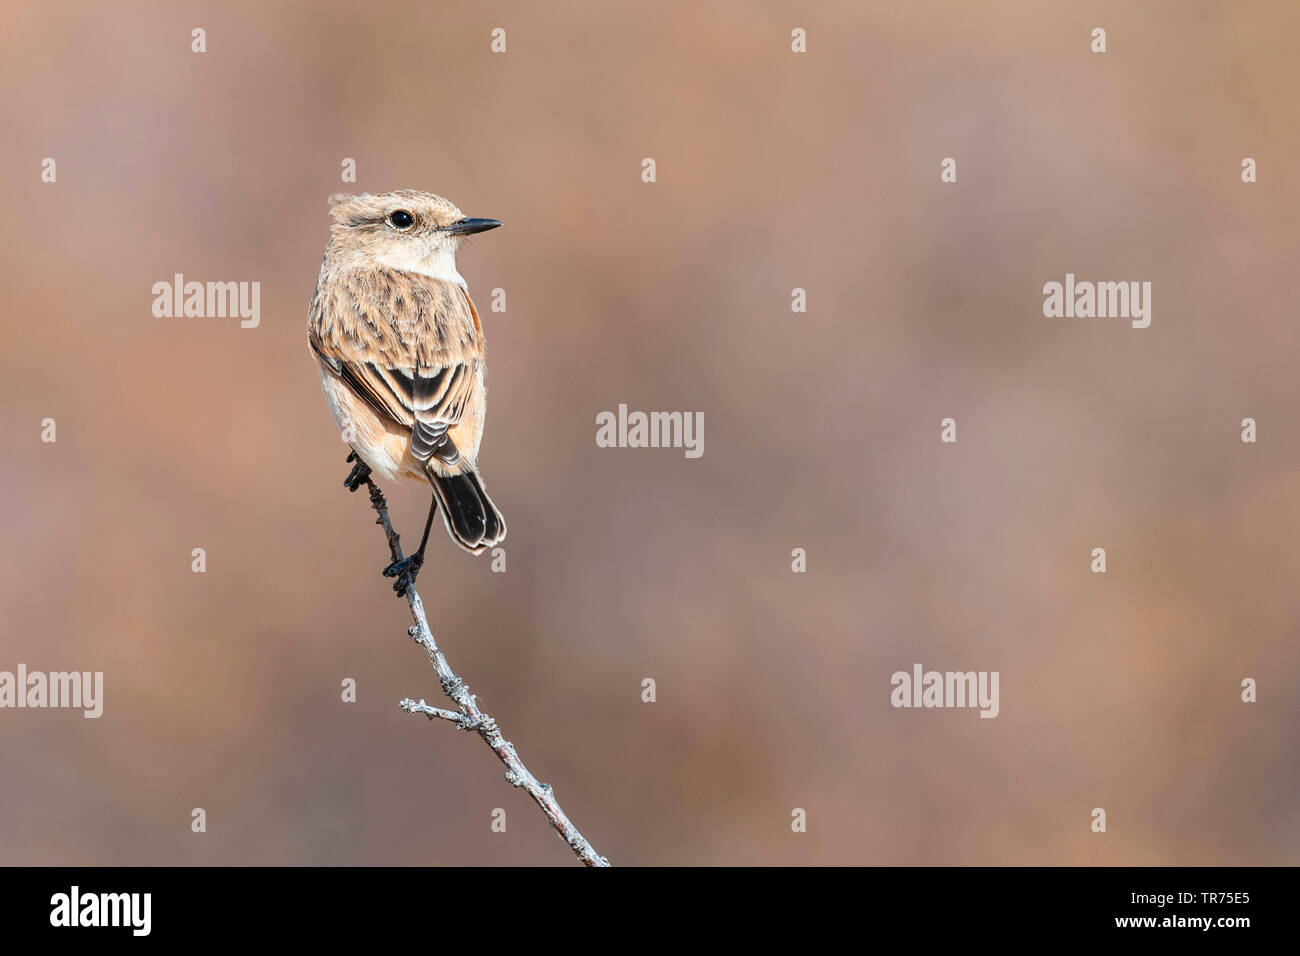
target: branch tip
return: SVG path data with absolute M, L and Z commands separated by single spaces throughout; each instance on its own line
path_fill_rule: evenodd
M 433 707 L 422 698 L 417 702 L 408 696 L 399 702 L 400 709 L 407 713 L 425 715 L 429 720 L 440 719 L 454 723 L 462 729 L 477 732 L 506 768 L 505 779 L 513 786 L 524 789 L 543 812 L 551 825 L 587 867 L 610 867 L 608 859 L 598 853 L 572 823 L 554 798 L 552 786 L 536 780 L 520 759 L 514 746 L 504 738 L 494 718 L 479 709 L 476 697 L 453 671 L 435 640 L 426 618 L 422 600 L 413 585 L 407 588 L 406 597 L 414 622 L 407 630 L 410 637 L 423 648 L 438 677 L 442 690 L 460 709 L 456 711 Z M 368 487 L 370 502 L 377 515 L 376 523 L 383 528 L 394 563 L 402 559 L 400 536 L 392 526 L 384 494 L 368 476 L 364 481 Z

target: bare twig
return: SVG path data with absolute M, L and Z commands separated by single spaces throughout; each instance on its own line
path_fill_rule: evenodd
M 507 768 L 506 781 L 526 791 L 542 810 L 551 824 L 582 862 L 589 867 L 609 867 L 608 859 L 599 855 L 573 824 L 555 799 L 551 786 L 538 781 L 520 759 L 512 743 L 505 739 L 493 718 L 479 709 L 474 696 L 462 680 L 454 673 L 432 635 L 421 598 L 412 584 L 405 593 L 415 623 L 407 630 L 411 637 L 423 647 L 439 679 L 443 692 L 457 704 L 459 711 L 454 711 L 431 707 L 422 698 L 418 703 L 408 697 L 398 704 L 405 712 L 426 715 L 430 720 L 441 719 L 457 724 L 461 729 L 477 732 Z M 384 495 L 370 479 L 366 477 L 371 504 L 378 516 L 377 522 L 384 530 L 394 563 L 403 559 L 400 537 L 391 524 Z

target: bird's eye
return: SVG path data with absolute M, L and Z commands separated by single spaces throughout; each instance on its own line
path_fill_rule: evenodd
M 411 227 L 414 222 L 414 218 L 410 212 L 400 209 L 391 213 L 388 218 L 392 226 L 399 229 L 406 229 Z

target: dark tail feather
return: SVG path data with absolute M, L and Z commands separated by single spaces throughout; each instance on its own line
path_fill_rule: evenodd
M 478 553 L 500 542 L 506 535 L 505 521 L 485 491 L 476 472 L 469 470 L 453 476 L 438 475 L 430 470 L 431 483 L 449 534 L 462 547 L 474 553 Z

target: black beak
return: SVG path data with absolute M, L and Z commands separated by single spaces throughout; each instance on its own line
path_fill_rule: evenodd
M 446 233 L 454 235 L 469 235 L 484 232 L 498 227 L 503 224 L 499 221 L 494 219 L 476 218 L 465 218 L 453 223 L 442 230 Z

